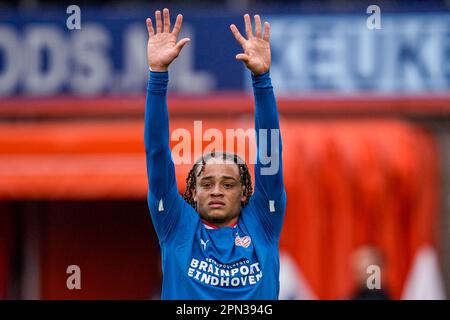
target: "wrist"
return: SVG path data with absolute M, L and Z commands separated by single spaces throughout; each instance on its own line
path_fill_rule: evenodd
M 270 70 L 267 70 L 266 72 L 256 75 L 252 73 L 251 76 L 254 89 L 261 89 L 268 88 L 272 88 L 270 73 Z
M 168 67 L 166 66 L 150 66 L 149 64 L 149 70 L 155 72 L 166 72 L 168 71 Z
M 149 90 L 153 92 L 154 93 L 165 93 L 167 89 L 168 84 L 169 76 L 168 72 L 149 71 L 148 77 L 148 81 L 147 90 Z
M 266 69 L 268 70 L 263 70 L 259 72 L 256 73 L 252 71 L 251 70 L 251 74 L 254 76 L 261 76 L 266 74 L 269 73 L 270 69 Z
M 268 76 L 270 76 L 270 69 L 267 70 L 256 74 L 252 72 L 251 73 L 252 78 L 264 78 Z

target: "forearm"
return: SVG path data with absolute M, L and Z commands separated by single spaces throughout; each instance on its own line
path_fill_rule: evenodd
M 145 118 L 144 140 L 146 153 L 147 172 L 148 176 L 149 189 L 155 197 L 159 198 L 163 196 L 168 192 L 175 182 L 175 178 L 174 165 L 171 156 L 169 144 L 169 122 L 167 100 L 168 72 L 150 72 L 147 90 Z
M 263 74 L 258 76 L 252 75 L 253 88 L 255 103 L 255 126 L 257 141 L 257 162 L 255 166 L 255 189 L 263 190 L 268 197 L 270 192 L 276 192 L 271 196 L 278 197 L 284 189 L 282 170 L 282 146 L 278 113 L 276 101 L 269 71 Z

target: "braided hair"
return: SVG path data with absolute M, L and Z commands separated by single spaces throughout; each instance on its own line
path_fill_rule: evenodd
M 247 205 L 253 193 L 253 190 L 250 173 L 246 164 L 238 155 L 225 152 L 217 152 L 213 151 L 200 157 L 194 164 L 189 173 L 186 180 L 186 187 L 183 196 L 186 201 L 196 210 L 196 204 L 194 200 L 193 194 L 193 190 L 196 186 L 197 178 L 202 172 L 206 163 L 211 159 L 217 159 L 228 160 L 232 161 L 237 165 L 239 170 L 240 182 L 243 187 L 244 191 L 245 201 L 241 202 L 241 206 L 244 207 Z

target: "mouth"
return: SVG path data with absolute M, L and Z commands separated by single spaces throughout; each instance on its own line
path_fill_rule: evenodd
M 208 203 L 208 206 L 211 208 L 217 209 L 218 208 L 223 208 L 225 205 L 225 203 L 221 201 L 217 200 L 213 200 Z

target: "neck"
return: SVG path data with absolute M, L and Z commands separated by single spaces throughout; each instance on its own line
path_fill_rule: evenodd
M 235 217 L 230 220 L 223 222 L 210 221 L 203 219 L 201 219 L 203 223 L 210 227 L 215 228 L 225 227 L 227 226 L 232 227 L 236 226 L 238 219 L 238 217 Z

